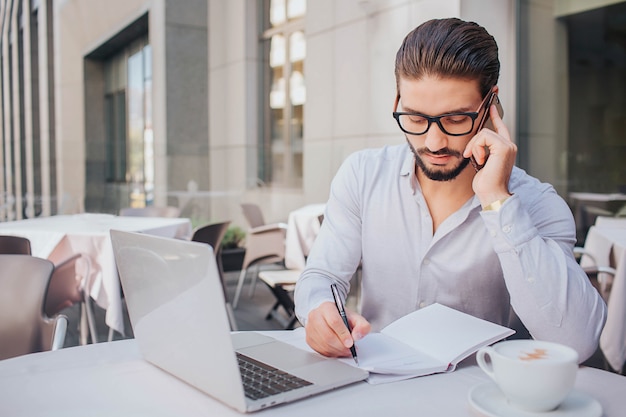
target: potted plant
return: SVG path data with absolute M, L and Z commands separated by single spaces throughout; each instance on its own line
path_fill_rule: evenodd
M 222 267 L 225 272 L 241 270 L 245 253 L 245 248 L 241 246 L 245 238 L 246 234 L 244 230 L 238 226 L 232 225 L 227 230 L 223 238 L 220 246 L 221 248 L 221 253 Z

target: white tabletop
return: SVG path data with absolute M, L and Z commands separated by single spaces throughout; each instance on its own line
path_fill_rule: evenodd
M 607 305 L 608 309 L 607 320 L 600 339 L 600 346 L 609 364 L 615 369 L 622 369 L 626 361 L 626 228 L 608 226 L 591 226 L 585 241 L 585 250 L 592 255 L 599 266 L 611 266 L 617 270 L 609 296 Z M 586 264 L 581 261 L 582 266 Z
M 106 309 L 106 325 L 123 334 L 124 327 L 120 289 L 109 233 L 111 229 L 142 232 L 165 237 L 189 238 L 192 230 L 190 220 L 185 218 L 123 217 L 107 214 L 85 213 L 81 214 L 52 216 L 0 223 L 0 234 L 23 236 L 30 240 L 33 256 L 49 259 L 56 264 L 79 252 L 89 256 L 91 260 L 91 283 L 90 294 L 101 308 Z
M 303 270 L 305 266 L 305 260 L 320 229 L 319 215 L 324 214 L 325 204 L 311 204 L 290 212 L 288 218 L 286 236 L 285 261 L 285 265 L 288 269 Z
M 55 415 L 67 417 L 91 415 L 104 416 L 236 416 L 240 414 L 190 386 L 142 360 L 135 339 L 68 348 L 53 352 L 38 353 L 0 361 L 0 416 L 27 416 Z M 380 385 L 372 385 L 362 382 L 306 399 L 261 411 L 254 415 L 283 416 L 341 416 L 345 415 L 370 416 L 476 416 L 468 402 L 468 393 L 474 387 L 489 380 L 477 366 L 467 366 L 447 374 L 440 374 Z M 602 406 L 606 417 L 622 416 L 626 407 L 626 377 L 591 368 L 580 368 L 574 388 L 596 399 Z

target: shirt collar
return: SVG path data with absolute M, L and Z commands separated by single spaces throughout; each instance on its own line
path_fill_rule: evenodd
M 400 172 L 400 176 L 403 177 L 408 178 L 409 185 L 414 196 L 419 186 L 415 172 L 416 167 L 415 162 L 415 158 L 408 145 L 408 143 L 405 147 L 404 158 L 401 168 Z

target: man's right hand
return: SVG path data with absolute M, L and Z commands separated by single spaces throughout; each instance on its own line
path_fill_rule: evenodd
M 362 338 L 370 332 L 371 327 L 369 323 L 365 318 L 358 314 L 353 312 L 347 311 L 348 320 L 352 329 L 352 335 L 348 330 L 339 313 L 336 306 L 333 302 L 324 302 L 317 308 L 310 311 L 305 328 L 306 332 L 306 340 L 311 348 L 323 355 L 331 357 L 349 357 L 351 354 L 349 349 L 354 342 Z

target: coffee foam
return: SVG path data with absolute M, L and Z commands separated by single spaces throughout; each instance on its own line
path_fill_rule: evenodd
M 519 343 L 503 344 L 496 347 L 497 351 L 504 356 L 513 359 L 529 362 L 558 362 L 570 360 L 571 353 L 567 350 L 552 346 L 543 346 L 536 343 Z

